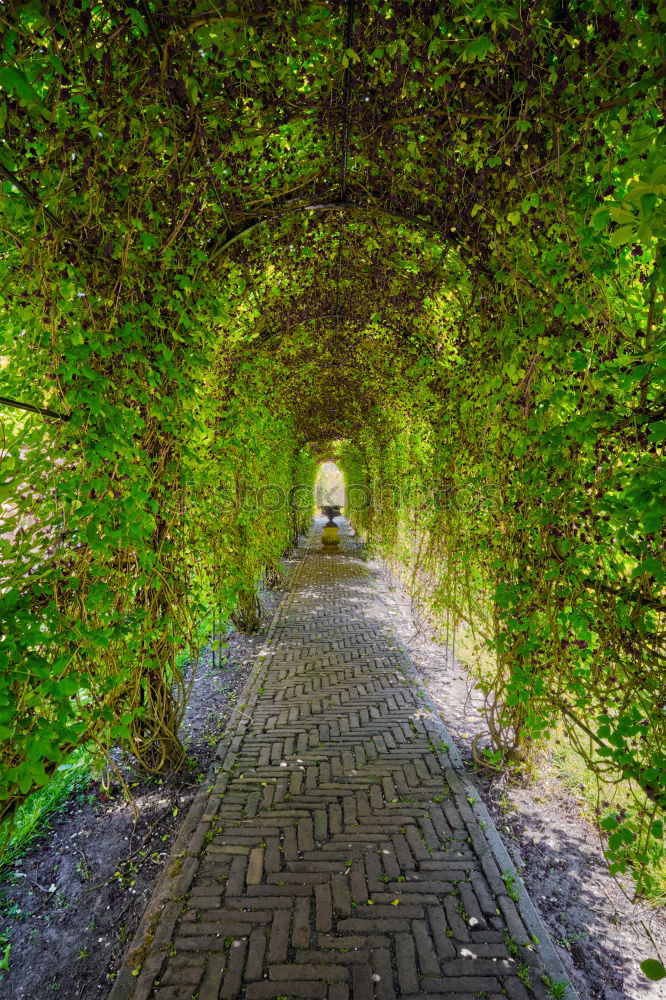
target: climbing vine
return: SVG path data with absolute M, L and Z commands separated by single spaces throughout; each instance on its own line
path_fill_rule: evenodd
M 584 4 L 399 0 L 206 3 L 27 0 L 3 14 L 0 95 L 0 377 L 2 492 L 0 667 L 1 815 L 7 815 L 81 743 L 122 741 L 149 772 L 179 765 L 183 752 L 177 734 L 186 690 L 175 656 L 210 610 L 256 628 L 258 586 L 279 575 L 280 556 L 308 522 L 316 457 L 335 446 L 345 470 L 353 517 L 435 612 L 477 629 L 494 661 L 485 684 L 492 765 L 527 754 L 557 726 L 563 726 L 604 782 L 626 780 L 636 792 L 633 810 L 598 815 L 614 870 L 632 868 L 647 891 L 650 861 L 661 838 L 665 772 L 663 491 L 665 226 L 663 2 L 599 0 Z

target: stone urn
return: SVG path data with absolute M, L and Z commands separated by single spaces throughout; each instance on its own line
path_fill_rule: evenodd
M 337 525 L 334 520 L 335 517 L 340 515 L 340 506 L 324 506 L 322 509 L 324 514 L 329 518 L 323 529 L 322 536 L 322 544 L 325 549 L 333 549 L 339 545 L 339 530 Z

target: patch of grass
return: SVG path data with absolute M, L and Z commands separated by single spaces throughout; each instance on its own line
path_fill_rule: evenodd
M 508 895 L 515 903 L 519 902 L 520 896 L 517 879 L 514 874 L 507 870 L 502 875 L 502 879 L 506 887 Z
M 51 827 L 50 822 L 53 816 L 64 811 L 71 798 L 76 794 L 84 793 L 97 773 L 92 754 L 86 747 L 73 752 L 67 761 L 58 768 L 49 783 L 28 797 L 19 807 L 14 818 L 6 848 L 0 860 L 0 873 L 17 862 L 28 851 L 36 837 L 45 834 Z M 9 830 L 9 821 L 0 826 L 0 844 L 4 843 Z
M 517 967 L 516 974 L 521 981 L 528 989 L 531 988 L 531 979 L 529 966 L 524 961 L 519 961 Z
M 555 981 L 549 975 L 544 975 L 543 980 L 546 987 L 552 996 L 558 1000 L 562 1000 L 566 995 L 569 983 L 566 981 Z

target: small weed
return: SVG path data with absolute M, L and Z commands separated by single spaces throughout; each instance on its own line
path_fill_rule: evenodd
M 523 961 L 519 961 L 516 972 L 518 977 L 525 986 L 529 988 L 531 987 L 530 967 Z
M 504 792 L 499 802 L 499 806 L 502 812 L 506 814 L 517 809 L 517 806 L 511 802 L 506 793 Z
M 22 912 L 17 902 L 13 899 L 10 898 L 6 900 L 0 900 L 0 915 L 5 919 L 20 919 L 22 915 Z
M 547 975 L 543 975 L 543 981 L 550 994 L 557 1000 L 562 1000 L 566 995 L 569 983 L 565 980 L 561 981 L 556 981 Z
M 586 937 L 588 932 L 587 931 L 583 931 L 576 933 L 565 930 L 558 942 L 559 945 L 569 951 L 571 951 L 572 945 L 582 938 Z
M 502 879 L 506 887 L 509 896 L 515 903 L 519 902 L 520 896 L 516 876 L 507 869 L 502 875 Z
M 513 958 L 518 958 L 519 954 L 519 948 L 516 942 L 506 929 L 504 935 L 504 940 L 506 945 L 509 956 Z

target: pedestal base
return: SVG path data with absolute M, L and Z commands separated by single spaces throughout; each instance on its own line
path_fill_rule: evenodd
M 328 524 L 324 526 L 322 533 L 322 543 L 324 548 L 335 547 L 339 545 L 339 533 L 338 526 L 334 524 Z

